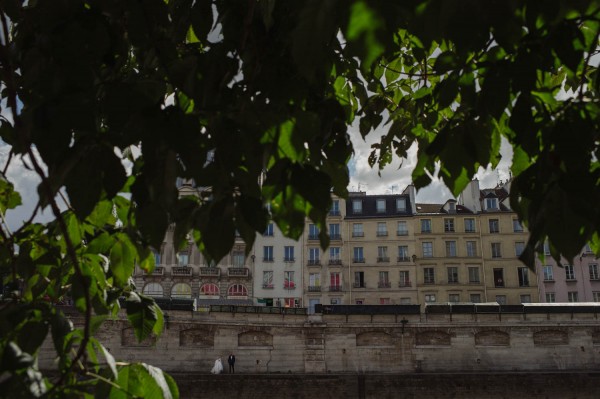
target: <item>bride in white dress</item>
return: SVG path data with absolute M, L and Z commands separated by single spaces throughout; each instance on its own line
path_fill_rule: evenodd
M 222 362 L 220 358 L 218 358 L 215 362 L 213 367 L 211 371 L 212 374 L 220 374 L 223 370 Z

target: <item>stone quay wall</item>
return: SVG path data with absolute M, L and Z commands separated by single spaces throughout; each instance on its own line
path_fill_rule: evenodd
M 497 371 L 507 372 L 574 371 L 600 371 L 600 319 L 596 313 L 526 314 L 479 314 L 361 315 L 298 315 L 245 313 L 169 311 L 164 331 L 160 337 L 137 342 L 125 316 L 107 321 L 96 336 L 118 360 L 146 362 L 173 373 L 209 373 L 216 358 L 221 358 L 227 370 L 226 358 L 231 352 L 236 355 L 236 373 L 257 374 L 273 373 L 340 374 L 349 373 L 356 374 L 462 372 L 481 373 Z M 41 368 L 51 368 L 55 356 L 50 342 L 40 353 Z

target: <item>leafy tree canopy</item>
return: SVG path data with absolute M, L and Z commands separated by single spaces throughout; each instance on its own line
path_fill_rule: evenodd
M 480 166 L 497 165 L 501 136 L 513 146 L 511 204 L 532 233 L 522 260 L 532 266 L 536 246 L 548 237 L 553 256 L 574 257 L 586 242 L 599 254 L 599 81 L 596 56 L 600 31 L 600 1 L 567 0 L 321 1 L 247 0 L 1 0 L 0 5 L 0 66 L 2 119 L 0 137 L 12 148 L 0 180 L 0 209 L 2 216 L 20 203 L 20 195 L 4 174 L 12 159 L 19 156 L 40 176 L 39 205 L 31 219 L 12 232 L 4 222 L 1 230 L 0 265 L 6 282 L 23 293 L 0 305 L 0 372 L 9 374 L 0 391 L 40 396 L 151 396 L 177 397 L 171 378 L 148 365 L 117 363 L 92 335 L 105 317 L 118 311 L 121 297 L 140 340 L 162 331 L 162 314 L 152 300 L 136 293 L 129 279 L 135 263 L 147 271 L 154 267 L 149 247 L 160 247 L 168 225 L 175 223 L 178 243 L 190 232 L 208 259 L 221 259 L 231 248 L 237 231 L 250 247 L 270 216 L 287 236 L 299 237 L 307 216 L 320 226 L 322 246 L 328 245 L 325 220 L 332 192 L 344 197 L 349 180 L 347 166 L 352 150 L 347 127 L 355 122 L 364 136 L 379 128 L 386 132 L 374 147 L 369 162 L 382 168 L 417 142 L 419 163 L 412 176 L 417 188 L 427 185 L 435 168 L 447 186 L 458 195 Z M 37 370 L 36 355 L 45 336 L 50 335 L 58 355 L 59 378 L 49 379 Z M 86 320 L 78 329 L 47 300 L 56 301 L 68 293 Z M 176 178 L 192 179 L 198 187 L 210 188 L 208 196 L 178 197 Z M 46 224 L 34 222 L 36 211 L 50 207 L 56 219 Z

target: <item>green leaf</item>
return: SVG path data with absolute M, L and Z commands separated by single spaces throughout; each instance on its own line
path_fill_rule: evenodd
M 439 74 L 443 74 L 449 71 L 456 69 L 460 66 L 460 60 L 457 54 L 451 51 L 445 51 L 440 54 L 436 57 L 435 62 L 433 67 L 435 72 Z
M 8 182 L 1 174 L 0 177 L 0 213 L 5 214 L 7 209 L 13 209 L 22 204 L 21 197 L 19 193 L 14 191 L 14 187 L 12 183 Z
M 163 323 L 163 317 L 162 312 L 152 298 L 136 293 L 130 293 L 130 294 L 125 303 L 128 318 L 132 325 L 133 326 L 136 337 L 140 342 L 149 337 L 153 333 L 158 336 L 162 333 Z
M 133 397 L 142 397 L 148 399 L 175 399 L 179 398 L 179 392 L 171 377 L 167 375 L 160 370 L 142 363 L 143 364 L 132 364 L 126 365 L 120 368 L 117 383 L 122 389 L 113 388 L 110 393 L 109 399 L 123 399 Z
M 137 251 L 125 234 L 120 233 L 114 236 L 116 240 L 110 251 L 110 269 L 114 277 L 116 286 L 125 286 L 133 272 L 135 265 L 135 256 Z

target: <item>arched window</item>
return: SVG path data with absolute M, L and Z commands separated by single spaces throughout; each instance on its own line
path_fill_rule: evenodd
M 210 284 L 204 284 L 201 288 L 201 295 L 215 296 L 219 295 L 219 289 L 217 285 L 212 283 Z
M 247 290 L 245 286 L 240 284 L 234 284 L 229 287 L 228 292 L 228 296 L 234 296 L 236 297 L 247 296 Z
M 183 283 L 176 283 L 172 288 L 171 293 L 171 297 L 176 298 L 191 298 L 191 288 L 189 284 Z
M 163 288 L 160 284 L 155 282 L 153 282 L 146 284 L 143 288 L 143 294 L 153 297 L 162 297 L 163 295 Z

